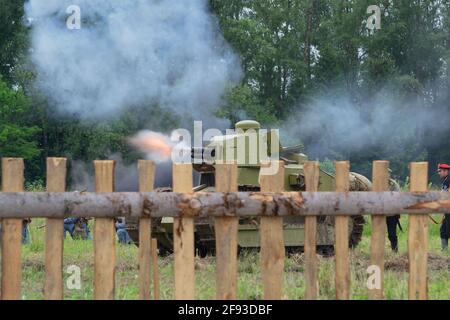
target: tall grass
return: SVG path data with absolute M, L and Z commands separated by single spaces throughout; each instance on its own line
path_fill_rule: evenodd
M 34 219 L 30 227 L 31 243 L 23 246 L 22 254 L 23 262 L 23 279 L 22 290 L 24 299 L 43 299 L 44 269 L 44 228 L 38 228 L 45 224 L 45 219 Z M 81 290 L 69 290 L 66 286 L 64 295 L 66 299 L 93 299 L 93 241 L 73 240 L 68 236 L 64 242 L 64 276 L 65 282 L 69 276 L 66 272 L 68 265 L 78 265 L 81 270 Z M 386 253 L 385 293 L 387 299 L 407 299 L 407 285 L 408 281 L 406 243 L 407 237 L 408 219 L 405 215 L 401 220 L 405 232 L 399 232 L 399 254 L 391 253 L 386 239 Z M 430 222 L 430 233 L 429 290 L 431 299 L 449 299 L 450 279 L 450 254 L 440 252 L 439 226 Z M 138 247 L 117 245 L 116 299 L 138 299 Z M 255 252 L 245 252 L 239 257 L 238 268 L 238 299 L 262 299 L 263 293 L 259 260 L 259 254 Z M 350 262 L 351 270 L 351 299 L 368 299 L 366 287 L 367 276 L 366 270 L 370 262 L 370 220 L 365 227 L 363 239 L 359 246 L 351 252 Z M 285 299 L 302 299 L 304 295 L 304 263 L 302 254 L 286 256 L 285 267 Z M 215 295 L 215 257 L 209 257 L 205 259 L 196 258 L 196 294 L 198 299 L 213 299 Z M 334 273 L 334 259 L 321 257 L 318 277 L 319 285 L 319 299 L 335 299 Z M 162 299 L 173 299 L 173 256 L 159 258 L 159 272 Z M 439 214 L 434 219 L 440 220 Z M 90 222 L 92 231 L 93 222 Z

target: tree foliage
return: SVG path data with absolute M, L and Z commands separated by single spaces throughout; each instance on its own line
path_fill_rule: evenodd
M 233 122 L 246 118 L 251 118 L 262 122 L 265 126 L 278 125 L 291 118 L 294 113 L 302 114 L 313 98 L 324 95 L 346 95 L 369 117 L 371 113 L 371 101 L 388 87 L 396 104 L 407 110 L 412 103 L 419 103 L 429 110 L 443 110 L 443 117 L 448 118 L 450 111 L 450 0 L 382 0 L 378 3 L 382 12 L 382 30 L 371 31 L 366 28 L 367 8 L 373 1 L 359 0 L 209 0 L 210 9 L 216 17 L 225 38 L 240 56 L 244 73 L 241 83 L 230 87 L 217 115 Z M 122 153 L 127 161 L 133 161 L 139 156 L 127 145 L 126 138 L 142 128 L 149 128 L 156 131 L 168 131 L 179 123 L 178 117 L 161 106 L 153 105 L 130 106 L 118 117 L 106 121 L 84 121 L 75 115 L 57 114 L 55 106 L 32 87 L 33 72 L 24 58 L 28 49 L 28 31 L 23 22 L 23 1 L 0 0 L 0 73 L 4 80 L 0 85 L 0 155 L 22 156 L 31 161 L 35 176 L 42 174 L 46 156 L 65 156 L 86 161 L 106 157 L 112 153 Z M 382 147 L 369 148 L 364 153 L 352 152 L 345 153 L 332 147 L 324 157 L 350 159 L 357 169 L 369 174 L 371 160 L 382 158 L 391 160 L 394 171 L 401 176 L 407 175 L 407 162 L 416 160 L 450 161 L 449 127 L 438 135 L 433 136 L 433 131 L 418 132 L 416 140 L 400 150 L 395 136 Z M 319 135 L 316 145 L 329 137 Z M 303 141 L 308 151 L 308 141 Z
M 238 0 L 230 1 L 210 0 L 211 7 L 217 15 L 226 38 L 241 56 L 245 75 L 242 86 L 249 88 L 244 96 L 240 90 L 230 92 L 228 109 L 233 111 L 222 113 L 234 121 L 239 112 L 239 104 L 245 115 L 251 114 L 259 120 L 267 120 L 267 112 L 279 121 L 289 119 L 294 112 L 300 114 L 312 98 L 325 95 L 346 96 L 369 118 L 372 111 L 372 101 L 388 88 L 393 103 L 408 112 L 408 106 L 419 103 L 425 108 L 441 110 L 443 118 L 450 115 L 449 94 L 450 74 L 449 61 L 450 49 L 449 0 L 386 0 L 379 3 L 382 15 L 382 29 L 373 31 L 366 28 L 367 9 L 374 1 L 330 0 Z M 449 161 L 450 142 L 443 133 L 430 140 L 434 130 L 418 132 L 415 141 L 399 149 L 399 144 L 406 142 L 393 138 L 389 141 L 384 141 L 382 147 L 367 148 L 362 154 L 358 152 L 345 152 L 331 148 L 326 156 L 346 158 L 352 161 L 356 169 L 370 175 L 370 161 L 381 158 L 391 160 L 393 168 L 399 176 L 407 175 L 407 162 L 418 160 L 427 160 L 433 163 L 440 161 Z M 308 144 L 324 144 L 325 140 L 334 137 L 322 136 L 322 132 L 317 132 L 317 141 L 304 141 L 308 151 Z M 255 101 L 264 112 L 247 111 L 255 109 Z M 300 117 L 298 125 L 302 125 Z
M 30 125 L 33 121 L 30 114 L 30 103 L 28 99 L 21 90 L 15 90 L 9 89 L 5 83 L 0 79 L 0 157 L 22 157 L 28 160 L 32 160 L 38 156 L 40 152 L 36 138 L 40 130 L 37 126 Z
M 12 84 L 15 70 L 27 46 L 27 31 L 23 20 L 24 12 L 24 0 L 10 1 L 12 0 L 0 0 L 0 73 L 8 84 Z

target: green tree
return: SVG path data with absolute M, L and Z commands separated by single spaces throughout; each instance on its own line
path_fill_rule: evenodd
M 24 23 L 24 0 L 0 0 L 0 73 L 6 82 L 11 85 L 14 81 L 14 75 L 17 69 L 18 63 L 22 59 L 28 43 L 27 38 L 27 29 Z
M 254 99 L 259 105 L 264 114 L 271 114 L 278 118 L 286 117 L 291 112 L 295 102 L 301 98 L 309 86 L 310 75 L 310 66 L 314 63 L 310 50 L 303 45 L 305 41 L 312 43 L 314 24 L 318 23 L 315 12 L 318 1 L 293 0 L 277 1 L 266 0 L 250 1 L 227 1 L 211 0 L 211 7 L 218 16 L 225 37 L 233 47 L 240 55 L 245 75 L 243 81 L 243 90 L 251 89 Z M 237 106 L 236 96 L 233 96 L 233 107 Z M 245 110 L 246 101 L 242 101 Z M 308 11 L 302 10 L 307 7 Z
M 5 82 L 0 80 L 0 157 L 22 157 L 28 160 L 34 160 L 40 153 L 36 137 L 40 130 L 37 126 L 31 125 L 30 104 L 28 99 L 21 90 L 13 90 L 8 88 Z
M 384 0 L 377 3 L 367 0 L 234 0 L 226 1 L 210 0 L 212 10 L 217 14 L 225 37 L 242 57 L 245 76 L 241 86 L 231 90 L 221 110 L 221 115 L 234 121 L 243 116 L 269 120 L 273 122 L 287 120 L 295 111 L 300 115 L 312 98 L 326 96 L 349 97 L 365 117 L 370 119 L 373 108 L 372 102 L 386 91 L 386 103 L 393 103 L 408 112 L 408 107 L 412 104 L 444 113 L 443 117 L 449 116 L 450 93 L 450 4 L 449 0 Z M 368 164 L 374 159 L 385 158 L 390 160 L 397 173 L 407 175 L 407 163 L 414 160 L 443 161 L 449 154 L 441 137 L 436 136 L 437 143 L 429 142 L 434 130 L 426 130 L 418 133 L 407 147 L 397 148 L 405 142 L 395 138 L 372 146 L 363 152 L 357 153 L 338 149 L 331 145 L 327 156 L 350 159 L 355 168 L 370 174 Z M 381 30 L 371 31 L 366 28 L 367 7 L 378 3 L 382 12 Z M 315 141 L 310 144 L 320 144 L 331 137 L 318 137 L 323 142 Z M 308 151 L 309 141 L 303 141 Z M 302 125 L 300 116 L 298 123 Z

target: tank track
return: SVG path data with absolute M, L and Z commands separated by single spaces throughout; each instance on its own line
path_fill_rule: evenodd
M 349 248 L 354 248 L 359 244 L 362 239 L 365 220 L 364 216 L 352 216 L 349 227 L 351 231 L 349 237 Z M 198 255 L 203 258 L 204 257 L 215 254 L 215 245 L 214 241 L 201 242 L 196 234 L 196 250 Z M 127 221 L 127 227 L 134 242 L 138 246 L 138 222 L 136 218 L 136 221 Z M 320 254 L 326 256 L 334 256 L 334 245 L 328 245 L 326 246 L 318 246 L 317 251 Z M 241 192 L 256 192 L 260 191 L 259 186 L 247 185 L 240 185 L 237 189 Z M 152 219 L 152 233 L 156 234 L 161 224 L 161 218 L 157 219 Z M 287 253 L 299 253 L 303 252 L 303 247 L 287 247 L 286 249 Z M 166 255 L 172 253 L 171 248 L 167 248 L 159 243 L 159 249 L 161 254 Z M 158 192 L 172 192 L 171 188 L 161 188 L 154 191 Z M 254 250 L 259 251 L 259 248 L 249 249 L 239 248 L 239 252 L 250 251 Z M 257 223 L 258 218 L 251 219 L 245 223 Z M 334 219 L 330 219 L 330 223 L 334 224 Z M 317 221 L 320 223 L 327 223 L 324 221 Z M 241 224 L 246 222 L 241 220 Z

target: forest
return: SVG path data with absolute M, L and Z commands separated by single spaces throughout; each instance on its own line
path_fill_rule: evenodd
M 306 154 L 325 163 L 337 159 L 351 161 L 354 170 L 370 176 L 371 160 L 390 159 L 394 177 L 404 180 L 408 174 L 408 163 L 412 161 L 429 161 L 432 180 L 436 181 L 435 166 L 440 162 L 450 162 L 450 7 L 450 0 L 287 0 L 208 0 L 204 5 L 227 44 L 238 57 L 241 70 L 240 79 L 228 82 L 213 115 L 229 124 L 248 118 L 260 121 L 265 128 L 280 128 L 284 144 L 303 144 Z M 195 120 L 204 120 L 193 114 L 189 119 L 156 101 L 148 100 L 121 106 L 120 111 L 109 117 L 87 117 L 74 111 L 63 111 L 47 91 L 35 85 L 39 72 L 30 56 L 34 49 L 32 38 L 33 24 L 27 22 L 25 0 L 0 0 L 0 157 L 23 157 L 26 162 L 26 179 L 31 182 L 44 180 L 45 157 L 62 156 L 85 163 L 119 154 L 125 163 L 132 163 L 143 155 L 129 145 L 127 138 L 143 129 L 166 133 Z M 366 11 L 371 4 L 381 8 L 381 29 L 367 29 L 367 20 L 371 14 Z

